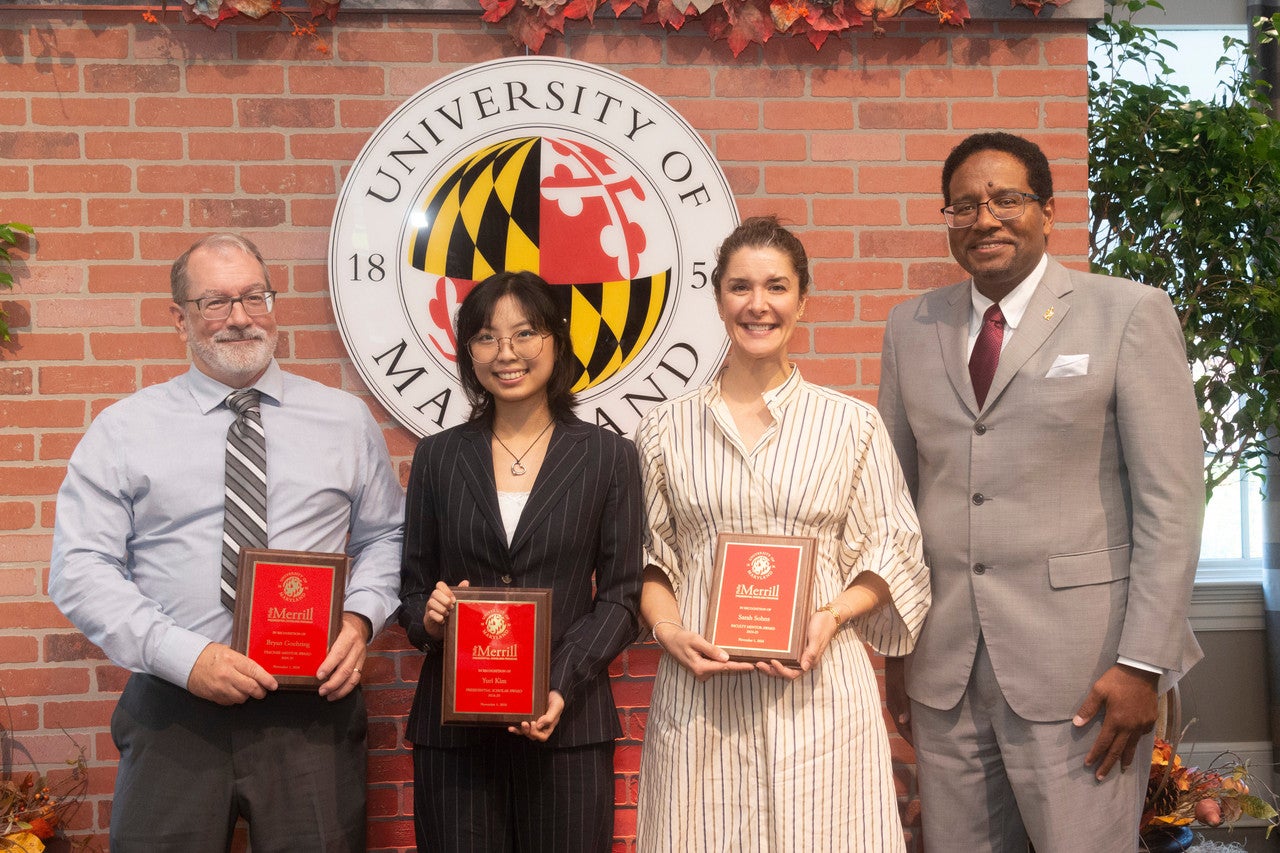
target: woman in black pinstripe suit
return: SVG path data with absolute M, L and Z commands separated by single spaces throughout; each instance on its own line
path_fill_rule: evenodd
M 422 853 L 608 851 L 613 835 L 613 741 L 621 732 L 606 670 L 612 660 L 638 633 L 637 613 L 641 576 L 641 492 L 635 447 L 626 439 L 583 422 L 572 415 L 574 368 L 568 329 L 550 287 L 535 274 L 523 272 L 492 275 L 465 297 L 456 319 L 460 378 L 473 407 L 469 422 L 420 441 L 409 478 L 400 621 L 413 644 L 425 653 L 406 736 L 414 745 L 416 839 Z M 440 725 L 443 625 L 456 600 L 450 588 L 466 585 L 552 588 L 551 690 L 544 716 L 507 729 Z

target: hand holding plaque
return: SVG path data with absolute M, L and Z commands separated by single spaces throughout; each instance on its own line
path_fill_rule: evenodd
M 774 536 L 720 533 L 717 542 L 712 593 L 705 635 L 709 641 L 729 654 L 731 661 L 777 661 L 798 668 L 810 616 L 816 541 L 811 537 Z
M 315 675 L 340 631 L 349 558 L 344 554 L 245 548 L 240 552 L 231 648 L 255 661 L 274 677 L 282 689 L 317 689 L 322 682 Z
M 445 627 L 442 724 L 516 726 L 544 715 L 549 693 L 551 590 L 471 587 L 453 588 L 456 603 Z

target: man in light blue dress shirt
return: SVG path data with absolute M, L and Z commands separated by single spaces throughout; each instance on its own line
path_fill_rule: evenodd
M 282 370 L 274 359 L 278 337 L 269 272 L 256 246 L 237 235 L 216 235 L 197 242 L 173 264 L 171 312 L 178 334 L 191 350 L 192 368 L 170 381 L 143 390 L 101 412 L 74 453 L 58 497 L 50 586 L 53 601 L 114 663 L 133 671 L 112 719 L 112 736 L 121 755 L 111 815 L 112 851 L 226 851 L 238 816 L 248 820 L 253 851 L 365 851 L 365 710 L 359 685 L 368 643 L 397 608 L 404 497 L 379 429 L 361 400 Z M 319 692 L 279 692 L 276 680 L 254 661 L 230 649 L 233 616 L 220 600 L 226 439 L 235 415 L 223 401 L 234 389 L 258 388 L 267 449 L 267 547 L 350 554 L 341 631 L 318 671 Z

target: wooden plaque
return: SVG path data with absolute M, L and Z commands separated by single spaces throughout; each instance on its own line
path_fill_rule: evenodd
M 777 661 L 789 666 L 798 666 L 810 618 L 816 541 L 811 537 L 771 536 L 729 533 L 718 534 L 710 607 L 704 637 L 727 652 L 733 661 Z
M 458 601 L 445 627 L 442 724 L 511 725 L 533 720 L 545 713 L 549 690 L 550 640 L 552 591 L 548 589 L 524 589 L 471 587 L 452 589 Z
M 240 551 L 233 626 L 232 648 L 252 659 L 274 676 L 282 689 L 317 689 L 322 682 L 315 675 L 340 631 L 349 559 L 346 554 L 245 548 Z

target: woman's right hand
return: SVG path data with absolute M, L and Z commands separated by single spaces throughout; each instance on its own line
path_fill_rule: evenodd
M 750 662 L 730 661 L 727 652 L 712 644 L 699 634 L 665 620 L 655 627 L 654 636 L 660 647 L 678 663 L 692 674 L 697 681 L 703 682 L 715 675 L 738 672 L 750 672 L 755 668 Z
M 445 621 L 456 604 L 456 598 L 448 585 L 441 581 L 436 584 L 427 602 L 423 618 L 423 626 L 428 635 L 434 640 L 438 641 L 443 638 Z M 464 588 L 469 586 L 469 581 L 464 580 L 457 586 Z

